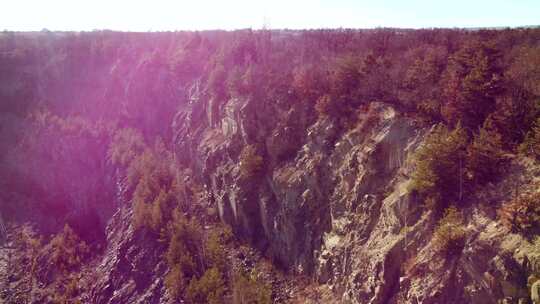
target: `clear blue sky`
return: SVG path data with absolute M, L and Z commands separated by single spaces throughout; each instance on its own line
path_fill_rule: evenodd
M 208 0 L 147 0 L 6 0 L 0 11 L 0 30 L 40 30 L 44 28 L 51 30 L 81 30 L 106 29 L 136 31 L 198 29 L 215 29 L 260 28 L 264 25 L 270 28 L 328 28 L 345 27 L 358 28 L 391 27 L 421 28 L 426 27 L 480 27 L 540 25 L 540 0 L 453 0 L 449 1 L 423 0 L 380 0 L 376 1 L 354 0 L 231 0 L 212 1 Z

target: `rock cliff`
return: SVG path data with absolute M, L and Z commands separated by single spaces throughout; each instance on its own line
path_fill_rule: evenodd
M 294 108 L 260 108 L 255 99 L 233 98 L 219 105 L 192 95 L 190 106 L 180 111 L 174 126 L 177 153 L 199 169 L 209 191 L 212 202 L 217 205 L 221 219 L 232 226 L 237 234 L 249 240 L 291 272 L 313 276 L 320 284 L 331 287 L 339 302 L 350 303 L 494 303 L 501 300 L 527 298 L 527 276 L 533 272 L 524 259 L 534 259 L 534 249 L 526 248 L 529 243 L 516 234 L 512 234 L 499 223 L 494 209 L 512 196 L 514 178 L 526 179 L 521 184 L 532 185 L 538 180 L 538 168 L 522 159 L 513 161 L 512 173 L 475 194 L 476 203 L 466 209 L 467 237 L 463 253 L 450 259 L 437 255 L 431 240 L 438 216 L 426 209 L 409 187 L 414 166 L 413 154 L 431 131 L 431 126 L 421 126 L 388 104 L 372 103 L 364 109 L 354 127 L 345 129 L 327 117 L 311 122 Z M 241 162 L 239 158 L 241 147 L 248 144 L 257 146 L 259 154 L 265 159 L 262 173 L 247 180 L 242 178 L 240 171 Z M 282 159 L 283 154 L 293 155 Z
M 516 207 L 516 213 L 535 222 L 527 233 L 504 224 L 502 208 L 525 193 L 540 192 L 540 154 L 519 152 L 518 146 L 531 134 L 538 97 L 538 67 L 540 30 L 502 31 L 409 31 L 393 30 L 353 31 L 262 31 L 163 33 L 38 33 L 23 34 L 5 33 L 0 44 L 0 68 L 6 68 L 0 92 L 5 111 L 0 117 L 0 205 L 0 221 L 8 219 L 0 237 L 0 303 L 72 303 L 76 298 L 83 303 L 184 303 L 165 283 L 177 264 L 166 260 L 176 213 L 197 223 L 198 243 L 186 259 L 196 257 L 200 267 L 174 285 L 186 296 L 189 283 L 201 281 L 213 262 L 203 261 L 210 232 L 232 229 L 231 241 L 218 244 L 225 259 L 222 301 L 236 304 L 233 280 L 245 272 L 261 274 L 252 280 L 270 284 L 274 303 L 529 303 L 540 295 L 540 241 L 532 238 L 540 232 L 540 202 Z M 437 210 L 412 186 L 419 165 L 418 154 L 440 126 L 459 130 L 462 120 L 465 124 L 463 156 L 477 149 L 483 162 L 481 131 L 499 141 L 497 160 L 504 159 L 505 168 L 484 183 L 477 180 L 472 169 L 458 174 L 470 183 L 465 199 L 454 193 L 461 216 L 458 250 L 443 255 L 435 239 L 447 204 Z M 114 163 L 111 151 L 116 134 L 128 130 L 126 154 L 131 160 L 147 152 L 130 178 L 128 163 Z M 140 180 L 147 182 L 137 204 L 133 196 Z M 147 226 L 134 224 L 137 211 Z M 540 146 L 540 119 L 535 139 Z M 176 251 L 190 251 L 179 245 Z M 64 254 L 74 258 L 64 262 Z

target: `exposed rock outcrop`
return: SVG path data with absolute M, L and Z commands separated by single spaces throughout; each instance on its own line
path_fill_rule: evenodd
M 200 170 L 223 221 L 231 224 L 237 234 L 245 237 L 264 250 L 285 268 L 295 273 L 304 273 L 314 276 L 318 282 L 330 287 L 341 301 L 355 303 L 492 303 L 505 298 L 516 300 L 527 297 L 526 275 L 530 272 L 514 254 L 515 248 L 504 248 L 509 240 L 520 237 L 510 234 L 497 222 L 494 208 L 507 199 L 511 189 L 502 186 L 512 178 L 503 179 L 499 196 L 487 199 L 479 191 L 476 205 L 467 209 L 468 234 L 463 254 L 448 259 L 436 254 L 430 241 L 437 219 L 409 189 L 410 177 L 414 168 L 413 153 L 422 143 L 431 129 L 416 126 L 414 122 L 387 104 L 371 103 L 361 113 L 355 126 L 345 129 L 330 118 L 321 118 L 315 123 L 298 112 L 294 107 L 262 106 L 255 100 L 247 98 L 233 98 L 218 106 L 197 95 L 193 97 L 190 107 L 180 110 L 175 128 L 178 154 Z M 241 178 L 239 154 L 245 144 L 256 145 L 265 162 L 264 171 L 248 180 Z M 291 124 L 289 118 L 296 114 L 296 124 Z M 522 169 L 515 175 L 525 175 Z M 526 244 L 525 240 L 515 242 Z
M 135 231 L 131 219 L 131 209 L 124 205 L 117 212 L 111 220 L 107 228 L 107 244 L 103 254 L 86 268 L 86 272 L 84 285 L 89 287 L 88 291 L 80 298 L 86 302 L 93 303 L 167 303 L 168 299 L 163 283 L 167 268 L 162 256 L 164 250 L 163 246 L 155 236 L 143 231 Z

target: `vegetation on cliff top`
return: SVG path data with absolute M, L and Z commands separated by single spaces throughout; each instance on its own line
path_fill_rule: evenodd
M 165 283 L 170 293 L 194 303 L 219 303 L 229 291 L 236 303 L 270 303 L 271 291 L 253 274 L 230 272 L 225 257 L 226 236 L 206 233 L 201 223 L 216 225 L 215 218 L 204 205 L 206 180 L 194 171 L 186 151 L 175 151 L 176 134 L 172 128 L 177 110 L 207 100 L 214 111 L 226 111 L 224 106 L 232 97 L 250 100 L 249 106 L 241 111 L 254 126 L 281 126 L 288 134 L 301 134 L 318 120 L 327 120 L 341 132 L 355 126 L 359 115 L 371 101 L 389 104 L 422 126 L 435 125 L 424 144 L 417 151 L 412 186 L 426 205 L 434 208 L 441 217 L 434 234 L 434 242 L 441 251 L 457 253 L 464 238 L 461 208 L 473 202 L 470 198 L 479 187 L 498 180 L 515 153 L 540 160 L 540 87 L 539 83 L 540 33 L 539 29 L 489 30 L 376 30 L 259 31 L 156 33 L 151 34 L 102 32 L 86 33 L 0 33 L 0 66 L 2 70 L 0 148 L 0 212 L 11 221 L 32 218 L 38 213 L 58 220 L 35 219 L 42 233 L 59 233 L 50 243 L 54 263 L 64 270 L 76 268 L 89 252 L 83 241 L 103 240 L 105 210 L 116 198 L 115 180 L 125 178 L 126 195 L 133 207 L 133 226 L 165 242 L 164 258 L 169 268 Z M 250 137 L 250 145 L 230 148 L 230 157 L 237 158 L 242 179 L 264 174 L 266 168 L 292 159 L 295 150 L 274 160 L 266 137 L 258 134 Z M 538 228 L 538 196 L 527 193 L 505 204 L 500 211 L 502 221 L 515 232 L 530 233 Z M 195 117 L 185 117 L 188 123 L 215 124 L 214 117 L 206 121 L 204 113 Z M 300 149 L 307 136 L 296 136 L 293 147 Z M 66 222 L 72 226 L 60 232 Z M 251 134 L 257 130 L 242 130 Z

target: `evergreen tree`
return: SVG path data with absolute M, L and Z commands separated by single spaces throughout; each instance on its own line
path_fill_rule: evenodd
M 442 110 L 442 114 L 446 121 L 454 125 L 460 121 L 464 126 L 473 130 L 483 123 L 488 114 L 494 111 L 496 106 L 496 97 L 500 95 L 503 91 L 502 78 L 502 72 L 500 66 L 500 54 L 497 49 L 486 43 L 469 43 L 451 57 L 449 63 L 443 83 L 444 96 L 446 100 Z
M 528 155 L 534 157 L 540 161 L 540 116 L 536 121 L 536 122 L 532 128 L 527 134 L 524 141 L 519 147 L 519 151 L 523 154 Z
M 502 147 L 501 135 L 495 131 L 484 128 L 481 128 L 478 133 L 474 135 L 474 139 L 467 149 L 467 170 L 469 178 L 473 180 L 477 184 L 483 184 L 487 182 L 495 180 L 502 172 L 506 161 Z
M 467 134 L 459 123 L 454 130 L 450 130 L 445 126 L 441 124 L 436 126 L 422 147 L 420 147 L 416 154 L 416 170 L 413 174 L 412 189 L 418 191 L 418 193 L 424 197 L 426 201 L 435 203 L 438 210 L 443 210 L 449 202 L 462 199 L 464 189 L 464 181 L 466 149 L 468 138 Z

